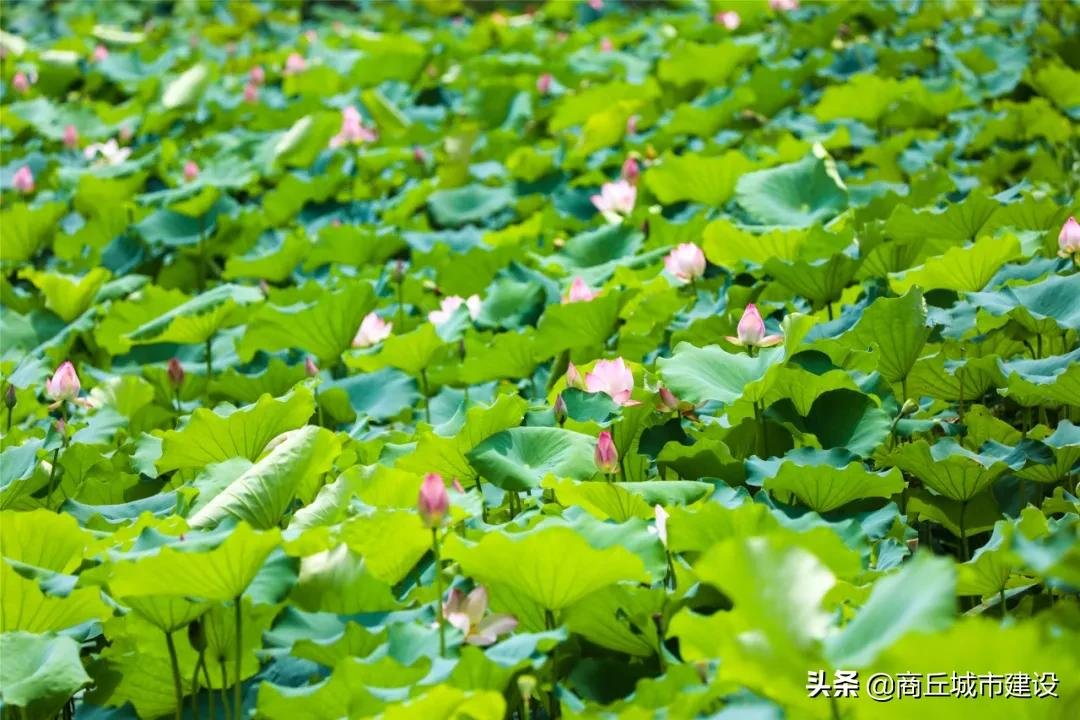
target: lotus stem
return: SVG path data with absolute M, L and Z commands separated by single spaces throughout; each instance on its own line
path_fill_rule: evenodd
M 434 561 L 435 584 L 437 593 L 437 616 L 439 636 L 439 649 L 440 657 L 445 657 L 445 622 L 443 600 L 443 591 L 441 573 L 441 562 L 440 545 L 437 530 L 437 528 L 432 528 L 432 543 L 435 563 Z
M 206 685 L 208 696 L 208 709 L 210 720 L 216 720 L 216 717 L 212 684 L 207 664 L 205 660 L 205 656 L 203 656 L 201 661 L 204 680 Z
M 207 381 L 206 393 L 208 398 L 210 394 L 210 381 L 212 377 L 213 368 L 212 365 L 212 336 L 205 340 L 205 362 Z
M 174 641 L 170 632 L 166 631 L 164 633 L 169 654 L 176 701 L 175 711 L 174 715 L 176 720 L 182 720 L 182 711 L 183 693 L 177 653 Z
M 964 499 L 961 504 L 959 519 L 959 526 L 961 543 L 962 559 L 966 563 L 970 558 L 969 548 L 966 531 L 966 510 L 968 501 Z
M 228 696 L 226 690 L 228 686 L 227 675 L 227 669 L 225 659 L 223 656 L 219 660 L 219 664 L 221 672 L 222 685 L 220 690 L 223 708 L 223 717 L 228 718 L 231 714 L 230 704 L 228 700 Z
M 243 717 L 242 702 L 242 659 L 243 655 L 242 648 L 242 595 L 237 595 L 234 602 L 235 612 L 236 638 L 236 675 L 234 687 L 234 717 L 238 720 Z
M 429 387 L 426 373 L 426 369 L 421 369 L 420 372 L 421 388 L 424 398 L 424 409 L 426 422 L 430 425 L 431 423 L 430 404 L 429 399 Z
M 50 470 L 46 502 L 51 502 L 51 498 L 53 494 L 55 487 L 54 483 L 58 464 L 58 457 L 61 449 L 59 446 L 54 452 Z
M 197 697 L 199 688 L 198 681 L 200 665 L 204 663 L 204 651 L 200 649 L 191 680 L 191 701 L 192 715 L 195 720 L 199 720 L 199 714 L 198 701 Z M 210 717 L 213 720 L 214 720 L 212 711 Z

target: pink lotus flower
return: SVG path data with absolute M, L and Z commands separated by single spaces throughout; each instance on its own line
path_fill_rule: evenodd
M 565 374 L 566 384 L 568 388 L 573 388 L 585 390 L 586 386 L 585 382 L 576 366 L 572 362 L 568 362 L 568 366 Z
M 350 106 L 343 109 L 342 114 L 342 127 L 338 134 L 331 139 L 329 144 L 331 148 L 336 148 L 350 144 L 357 144 L 374 141 L 377 137 L 373 131 L 363 126 L 361 115 L 355 108 Z
M 77 129 L 74 124 L 69 124 L 64 128 L 63 139 L 63 143 L 66 148 L 71 149 L 77 148 L 79 141 L 79 134 Z
M 787 12 L 799 9 L 799 0 L 769 0 L 769 7 L 773 10 L 781 12 Z
M 588 3 L 591 8 L 596 11 L 600 11 L 603 7 L 603 0 L 588 0 Z
M 249 82 L 250 83 L 245 84 L 243 92 L 243 101 L 249 104 L 255 104 L 258 100 L 259 91 L 257 85 Z
M 735 30 L 741 25 L 741 19 L 739 13 L 733 10 L 731 11 L 718 12 L 714 17 L 715 22 L 722 25 L 729 30 Z
M 199 172 L 199 167 L 194 161 L 188 160 L 183 167 L 183 174 L 185 181 L 192 182 L 198 178 Z
M 255 65 L 249 70 L 248 77 L 250 82 L 255 85 L 262 85 L 265 81 L 265 69 L 260 65 Z
M 92 56 L 92 62 L 98 63 L 103 61 L 108 58 L 109 52 L 106 46 L 102 44 L 98 44 L 93 51 Z
M 20 71 L 13 76 L 12 82 L 12 86 L 17 93 L 24 94 L 29 90 L 31 83 L 26 74 Z
M 50 408 L 57 407 L 66 401 L 73 401 L 77 399 L 81 388 L 81 384 L 73 364 L 69 361 L 64 361 L 46 382 L 46 395 L 54 401 Z
M 601 39 L 600 46 L 600 50 L 603 52 L 611 52 L 614 48 L 613 44 L 610 38 L 606 37 Z
M 12 178 L 12 188 L 23 194 L 29 194 L 34 192 L 35 187 L 35 183 L 32 171 L 29 166 L 25 165 L 16 170 Z
M 628 117 L 626 123 L 626 134 L 630 135 L 634 135 L 637 131 L 637 127 L 640 117 L 636 114 Z
M 762 317 L 754 304 L 748 304 L 737 326 L 737 337 L 727 336 L 728 341 L 738 346 L 757 347 L 771 347 L 779 344 L 784 340 L 781 334 L 766 335 L 766 329 Z
M 574 278 L 567 294 L 563 296 L 562 303 L 565 304 L 579 302 L 586 302 L 590 301 L 599 295 L 599 292 L 592 291 L 584 280 L 579 276 Z
M 602 186 L 600 194 L 591 196 L 590 201 L 602 214 L 609 223 L 615 224 L 619 223 L 632 212 L 636 201 L 636 187 L 624 179 L 612 182 L 606 183 Z
M 455 588 L 451 590 L 448 600 L 443 610 L 443 615 L 448 623 L 462 632 L 467 643 L 478 646 L 487 646 L 496 642 L 499 636 L 513 631 L 517 626 L 517 621 L 513 616 L 506 614 L 494 614 L 484 617 L 488 608 L 488 596 L 484 587 L 478 585 L 466 596 Z
M 287 58 L 284 69 L 283 74 L 288 75 L 298 74 L 306 69 L 306 60 L 299 53 L 293 52 Z
M 1059 255 L 1063 257 L 1067 257 L 1080 252 L 1080 225 L 1074 217 L 1070 216 L 1062 227 L 1058 237 L 1059 249 Z
M 631 400 L 631 395 L 634 385 L 634 380 L 632 372 L 621 357 L 613 360 L 603 360 L 597 361 L 591 372 L 586 373 L 585 378 L 586 390 L 591 393 L 602 392 L 608 395 L 616 403 L 623 406 L 636 405 L 635 401 Z
M 621 169 L 621 177 L 628 182 L 636 185 L 638 179 L 640 175 L 640 168 L 636 159 L 631 155 L 626 158 Z
M 167 376 L 174 389 L 179 389 L 183 384 L 185 377 L 185 372 L 180 362 L 177 358 L 173 357 L 168 361 L 167 368 Z
M 385 321 L 374 312 L 370 312 L 364 317 L 352 342 L 352 346 L 358 348 L 370 347 L 389 337 L 394 323 Z
M 442 476 L 436 473 L 428 473 L 424 478 L 418 494 L 418 510 L 425 525 L 430 528 L 438 527 L 449 510 L 449 498 Z
M 654 531 L 666 549 L 668 542 L 667 521 L 670 515 L 659 503 L 654 506 L 655 529 Z
M 706 260 L 703 252 L 700 247 L 693 243 L 681 243 L 664 258 L 665 267 L 670 274 L 683 284 L 691 282 L 704 274 L 706 267 Z
M 619 456 L 610 431 L 605 430 L 599 433 L 594 455 L 595 464 L 602 473 L 609 475 L 616 474 L 619 470 Z
M 537 90 L 541 95 L 547 95 L 550 91 L 553 78 L 550 73 L 544 73 L 538 76 L 536 84 Z
M 305 373 L 307 377 L 316 377 L 319 373 L 319 369 L 315 361 L 310 355 L 305 358 Z
M 447 322 L 454 314 L 456 310 L 464 304 L 467 309 L 471 319 L 475 320 L 478 316 L 481 308 L 482 302 L 478 295 L 473 294 L 467 300 L 455 295 L 444 297 L 441 302 L 439 310 L 429 312 L 428 317 L 429 321 L 438 326 Z

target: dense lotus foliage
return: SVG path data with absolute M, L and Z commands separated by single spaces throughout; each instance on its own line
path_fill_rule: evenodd
M 0 715 L 4 718 L 697 718 L 1080 718 L 1080 500 L 1080 278 L 1079 5 L 1073 2 L 759 1 L 469 3 L 465 2 L 86 1 L 3 4 L 0 188 L 2 246 Z M 873 699 L 813 695 L 807 678 L 839 672 L 1004 675 L 1010 696 Z M 1059 677 L 1053 694 L 1022 692 L 1015 675 Z

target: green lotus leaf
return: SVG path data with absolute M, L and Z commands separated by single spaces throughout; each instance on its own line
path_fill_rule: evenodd
M 201 95 L 203 89 L 210 79 L 208 68 L 202 64 L 196 64 L 191 67 L 171 81 L 165 87 L 161 99 L 162 106 L 169 110 L 178 108 L 194 103 Z
M 112 611 L 102 600 L 100 591 L 96 588 L 79 588 L 72 590 L 62 597 L 45 592 L 36 580 L 26 578 L 15 570 L 7 560 L 0 562 L 0 576 L 4 589 L 4 601 L 0 611 L 0 632 L 24 631 L 35 633 L 62 631 L 92 620 L 102 620 L 110 615 Z
M 430 366 L 437 355 L 446 346 L 446 341 L 431 323 L 426 323 L 409 333 L 392 335 L 382 342 L 375 351 L 347 354 L 344 359 L 347 366 L 369 372 L 373 372 L 387 367 L 399 369 L 416 378 Z
M 5 208 L 0 215 L 0 224 L 4 229 L 4 238 L 2 260 L 5 265 L 18 265 L 31 259 L 52 234 L 55 226 L 65 211 L 64 203 L 48 203 L 32 208 L 26 204 L 18 203 Z
M 505 430 L 489 437 L 466 453 L 469 463 L 482 478 L 505 490 L 519 491 L 539 487 L 547 475 L 581 480 L 591 477 L 598 472 L 594 461 L 595 441 L 593 437 L 560 428 L 536 427 L 519 427 Z
M 590 347 L 603 344 L 613 332 L 618 318 L 620 299 L 617 293 L 606 293 L 587 303 L 573 303 L 548 306 L 540 319 L 535 340 L 536 354 L 538 358 L 551 357 L 566 349 Z
M 344 543 L 336 547 L 303 558 L 299 576 L 290 596 L 291 601 L 307 612 L 332 612 L 342 614 L 389 611 L 395 607 L 396 602 L 390 591 L 390 586 L 377 579 L 367 568 L 362 558 L 348 548 Z
M 188 521 L 193 528 L 211 527 L 229 518 L 241 519 L 260 531 L 275 527 L 296 498 L 308 503 L 313 499 L 323 474 L 332 466 L 340 451 L 340 440 L 327 430 L 310 425 L 282 434 L 272 448 L 190 517 Z
M 962 502 L 968 501 L 985 489 L 996 479 L 1010 468 L 1007 464 L 996 457 L 973 452 L 949 439 L 943 439 L 931 444 L 922 439 L 905 445 L 888 456 L 888 462 L 917 477 L 928 487 L 950 499 Z
M 923 265 L 903 272 L 890 274 L 890 285 L 895 293 L 902 294 L 916 286 L 926 289 L 944 289 L 970 292 L 982 290 L 1004 264 L 1018 257 L 1021 251 L 1019 242 L 1012 235 L 1002 238 L 984 237 L 969 246 L 949 248 L 944 254 L 930 258 Z
M 365 658 L 386 642 L 386 631 L 371 632 L 360 624 L 351 621 L 346 623 L 344 629 L 334 637 L 323 639 L 307 638 L 295 641 L 290 652 L 296 657 L 316 662 L 328 668 L 333 668 L 346 658 Z
M 1022 469 L 1017 473 L 1020 478 L 1046 483 L 1054 483 L 1066 477 L 1080 459 L 1080 428 L 1067 420 L 1062 420 L 1053 433 L 1042 439 L 1042 443 L 1051 449 L 1053 456 L 1053 462 L 1045 464 L 1034 464 Z
M 939 353 L 935 355 L 919 359 L 912 368 L 908 380 L 909 390 L 913 397 L 927 396 L 936 397 L 943 400 L 962 401 L 981 397 L 995 382 L 997 375 L 996 358 L 991 357 L 962 360 L 949 360 L 944 353 Z
M 489 691 L 466 692 L 450 685 L 443 684 L 436 686 L 417 698 L 405 703 L 390 706 L 384 716 L 388 720 L 406 720 L 417 717 L 432 718 L 432 720 L 452 720 L 456 718 L 471 718 L 475 720 L 499 720 L 504 717 L 506 710 L 506 703 L 501 693 Z
M 805 227 L 827 220 L 846 208 L 848 202 L 846 190 L 827 169 L 826 162 L 812 155 L 798 162 L 769 169 L 742 174 L 739 178 L 735 190 L 736 200 L 753 217 L 762 224 Z
M 721 267 L 754 264 L 762 265 L 770 260 L 781 267 L 780 274 L 792 274 L 785 268 L 794 267 L 787 262 L 796 260 L 809 235 L 809 230 L 800 228 L 765 228 L 758 233 L 749 228 L 740 227 L 723 218 L 718 218 L 707 225 L 703 231 L 702 247 L 709 261 Z M 842 266 L 845 261 L 838 261 Z
M 287 720 L 312 711 L 322 717 L 351 717 L 376 715 L 384 708 L 384 702 L 368 691 L 362 681 L 363 670 L 359 661 L 353 658 L 341 660 L 329 678 L 320 683 L 297 688 L 280 686 L 267 682 L 261 685 L 258 697 L 257 710 L 260 716 L 275 720 Z
M 340 536 L 350 549 L 364 558 L 365 566 L 374 577 L 389 584 L 395 584 L 408 574 L 424 554 L 431 549 L 431 532 L 423 524 L 417 512 L 410 510 L 381 510 L 371 515 L 354 518 L 342 526 Z
M 61 707 L 79 690 L 94 683 L 81 662 L 79 643 L 70 637 L 22 632 L 4 632 L 0 637 L 0 653 L 5 659 L 0 674 L 0 698 L 4 705 L 19 708 L 23 717 L 49 717 L 60 711 Z
M 550 527 L 514 537 L 498 534 L 487 534 L 476 544 L 468 545 L 452 535 L 446 542 L 445 555 L 457 561 L 465 574 L 482 583 L 497 582 L 510 586 L 547 609 L 557 611 L 567 607 L 595 591 L 622 581 L 644 582 L 648 579 L 642 561 L 627 549 L 617 546 L 597 550 L 572 529 L 564 527 Z
M 19 276 L 27 279 L 45 295 L 45 305 L 67 322 L 71 322 L 89 308 L 93 302 L 98 291 L 109 277 L 109 271 L 103 268 L 93 268 L 82 276 L 38 272 L 32 268 L 27 268 L 20 271 Z
M 843 290 L 851 281 L 860 265 L 858 260 L 843 254 L 835 254 L 828 258 L 810 262 L 801 260 L 793 261 L 785 261 L 778 258 L 769 258 L 763 268 L 779 282 L 798 294 L 812 301 L 815 305 L 820 306 L 833 302 L 839 298 Z
M 194 602 L 186 598 L 174 596 L 151 596 L 137 596 L 121 599 L 125 604 L 140 615 L 156 628 L 167 633 L 172 633 L 182 629 L 201 616 L 209 608 L 209 603 L 201 602 Z
M 1069 276 L 1051 275 L 1040 281 L 1027 285 L 1005 287 L 1001 290 L 968 294 L 968 299 L 982 311 L 994 316 L 1006 315 L 1015 320 L 1032 333 L 1041 334 L 1058 333 L 1063 330 L 1080 328 L 1080 310 L 1074 300 L 1080 293 L 1080 275 L 1074 274 Z
M 52 513 L 42 509 L 25 512 L 0 511 L 0 546 L 6 559 L 60 573 L 72 572 L 81 562 L 83 554 L 89 543 L 90 537 L 69 515 Z M 41 535 L 47 536 L 50 542 L 44 543 L 39 541 Z
M 1008 361 L 998 360 L 998 367 L 1006 379 L 1006 386 L 1001 393 L 1026 406 L 1058 406 L 1062 404 L 1077 406 L 1080 402 L 1080 365 L 1077 361 L 1080 357 L 1080 348 L 1067 354 L 1038 359 L 1021 359 Z
M 741 398 L 756 400 L 763 398 L 768 391 L 773 376 L 769 371 L 783 360 L 783 348 L 764 349 L 755 357 L 745 353 L 730 353 L 717 346 L 698 348 L 685 343 L 681 343 L 675 347 L 672 358 L 663 358 L 657 361 L 664 384 L 680 399 L 697 404 L 712 400 L 725 404 L 730 404 Z
M 755 164 L 741 153 L 732 151 L 720 156 L 710 157 L 689 154 L 678 156 L 672 155 L 664 156 L 658 164 L 648 170 L 644 175 L 644 182 L 651 192 L 665 205 L 685 200 L 690 200 L 714 206 L 722 205 L 731 197 L 740 178 L 754 168 Z
M 314 411 L 314 401 L 311 391 L 301 385 L 291 393 L 281 398 L 275 398 L 265 395 L 253 404 L 236 410 L 225 416 L 202 408 L 195 411 L 186 426 L 179 430 L 166 431 L 161 438 L 162 453 L 156 464 L 159 473 L 177 469 L 198 467 L 239 457 L 255 461 L 274 437 L 305 425 Z
M 885 379 L 895 383 L 902 382 L 908 375 L 921 353 L 931 329 L 926 325 L 927 310 L 921 291 L 913 288 L 900 298 L 880 298 L 867 308 L 852 333 L 858 342 L 876 346 L 877 369 Z
M 510 206 L 513 201 L 513 194 L 508 188 L 496 187 L 488 187 L 474 184 L 459 188 L 437 191 L 429 196 L 427 202 L 429 211 L 436 224 L 443 227 L 458 227 L 489 218 Z
M 556 500 L 564 506 L 581 507 L 595 516 L 604 520 L 610 519 L 620 523 L 634 517 L 648 519 L 653 517 L 653 508 L 641 497 L 623 488 L 629 483 L 615 483 L 603 481 L 591 482 L 584 482 L 567 479 L 557 480 L 553 479 L 544 482 L 543 486 L 554 491 Z
M 750 44 L 737 44 L 731 41 L 707 44 L 687 43 L 679 45 L 660 61 L 658 68 L 658 77 L 664 82 L 679 85 L 701 82 L 707 85 L 722 85 L 738 67 L 749 63 L 757 54 L 757 48 Z
M 564 614 L 563 620 L 567 629 L 600 646 L 637 657 L 651 657 L 657 652 L 658 638 L 653 616 L 660 611 L 664 594 L 658 589 L 633 588 L 620 585 L 603 589 L 593 593 L 568 608 Z
M 906 487 L 901 474 L 896 468 L 881 473 L 868 471 L 862 463 L 851 459 L 849 454 L 837 450 L 821 451 L 805 448 L 787 454 L 782 460 L 761 462 L 761 476 L 766 490 L 791 493 L 801 502 L 819 513 L 829 512 L 857 499 L 876 497 L 888 498 Z

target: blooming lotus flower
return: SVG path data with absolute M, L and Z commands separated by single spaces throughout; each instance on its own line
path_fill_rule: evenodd
M 536 87 L 538 92 L 542 95 L 547 95 L 550 91 L 553 78 L 550 73 L 544 73 L 537 77 Z
M 703 275 L 706 267 L 706 261 L 703 251 L 695 243 L 681 243 L 664 258 L 665 267 L 670 274 L 683 284 L 690 282 Z
M 621 177 L 628 182 L 635 185 L 640 175 L 640 168 L 636 159 L 632 155 L 627 157 L 622 166 L 621 171 Z
M 84 149 L 84 156 L 89 160 L 93 160 L 96 156 L 106 165 L 117 165 L 123 163 L 130 156 L 132 152 L 131 148 L 121 147 L 115 139 L 111 139 L 104 143 L 95 143 L 88 146 Z
M 447 622 L 462 632 L 467 643 L 478 646 L 487 646 L 495 643 L 499 636 L 513 631 L 518 623 L 513 616 L 506 614 L 492 614 L 485 618 L 488 607 L 488 596 L 484 587 L 478 585 L 467 596 L 455 588 L 451 592 L 443 610 L 443 615 Z
M 614 224 L 621 222 L 623 218 L 632 212 L 636 201 L 636 187 L 624 179 L 607 183 L 602 186 L 600 194 L 591 196 L 590 201 L 603 215 L 608 222 Z
M 73 401 L 77 399 L 81 388 L 81 384 L 73 364 L 69 361 L 64 361 L 46 382 L 46 394 L 53 402 L 49 408 L 55 408 L 67 401 Z
M 108 58 L 109 52 L 106 46 L 102 44 L 98 44 L 93 51 L 92 56 L 92 61 L 96 63 L 101 62 Z
M 587 391 L 591 393 L 602 392 L 608 395 L 617 404 L 625 406 L 638 404 L 630 399 L 634 384 L 633 374 L 621 357 L 614 360 L 600 360 L 594 366 L 593 370 L 585 375 L 585 383 Z
M 609 37 L 605 37 L 601 39 L 600 47 L 601 52 L 611 52 L 614 47 L 612 42 Z
M 184 179 L 188 182 L 194 181 L 199 176 L 199 166 L 193 161 L 189 160 L 184 164 L 183 171 Z
M 574 278 L 567 294 L 562 299 L 563 304 L 579 302 L 586 302 L 590 301 L 599 295 L 599 292 L 592 291 L 584 280 L 579 276 Z
M 436 473 L 430 473 L 425 476 L 420 488 L 418 498 L 418 510 L 425 525 L 431 529 L 439 526 L 449 509 L 449 497 L 442 476 Z
M 714 16 L 714 20 L 719 24 L 723 25 L 727 30 L 734 30 L 738 28 L 741 23 L 741 19 L 739 13 L 735 11 L 725 11 L 723 12 L 719 12 Z
M 655 528 L 655 532 L 663 545 L 667 547 L 668 540 L 667 525 L 669 514 L 659 503 L 654 506 Z
M 567 387 L 585 390 L 586 388 L 585 382 L 576 366 L 572 362 L 568 362 L 568 366 L 565 375 Z
M 306 68 L 306 60 L 299 53 L 293 52 L 287 58 L 283 73 L 286 75 L 292 75 L 304 71 Z
M 796 10 L 799 8 L 799 0 L 769 0 L 769 7 L 775 11 L 786 12 Z
M 249 70 L 248 77 L 250 82 L 255 85 L 262 85 L 265 81 L 265 69 L 260 65 L 255 65 Z
M 21 94 L 26 93 L 29 89 L 31 84 L 26 74 L 20 71 L 15 73 L 12 80 L 12 86 L 15 91 Z
M 1080 225 L 1074 217 L 1070 216 L 1062 227 L 1058 237 L 1059 249 L 1059 255 L 1063 257 L 1068 257 L 1080 252 Z
M 370 347 L 382 341 L 391 334 L 393 323 L 385 321 L 374 312 L 370 312 L 364 317 L 352 342 L 352 346 L 358 348 Z
M 751 347 L 769 347 L 779 344 L 783 341 L 782 334 L 766 335 L 766 329 L 762 317 L 754 304 L 748 304 L 737 326 L 737 337 L 727 336 L 727 340 L 735 345 Z
M 316 377 L 319 373 L 319 369 L 313 358 L 310 356 L 305 357 L 305 373 L 307 377 Z
M 363 126 L 361 116 L 355 108 L 350 106 L 343 109 L 342 114 L 342 127 L 338 134 L 331 139 L 329 144 L 331 148 L 337 148 L 349 144 L 357 144 L 374 141 L 377 137 L 373 131 Z
M 249 104 L 254 104 L 258 99 L 258 87 L 256 84 L 248 82 L 245 86 L 243 92 L 243 101 Z
M 25 165 L 16 170 L 12 178 L 12 188 L 23 194 L 29 194 L 33 192 L 35 188 L 35 183 L 32 171 L 29 166 Z
M 595 451 L 594 458 L 596 465 L 601 472 L 608 475 L 616 474 L 619 470 L 619 456 L 610 431 L 604 430 L 599 434 Z
M 79 134 L 77 129 L 74 124 L 69 124 L 64 128 L 63 139 L 63 143 L 66 148 L 71 149 L 77 148 L 79 141 Z
M 177 391 L 183 384 L 185 377 L 185 372 L 180 362 L 177 358 L 173 357 L 168 361 L 167 368 L 167 375 L 170 382 Z
M 455 295 L 444 297 L 441 302 L 439 310 L 429 312 L 428 317 L 429 321 L 438 326 L 447 322 L 454 314 L 456 310 L 464 304 L 467 308 L 471 319 L 474 320 L 478 317 L 482 303 L 478 295 L 473 294 L 467 300 Z

